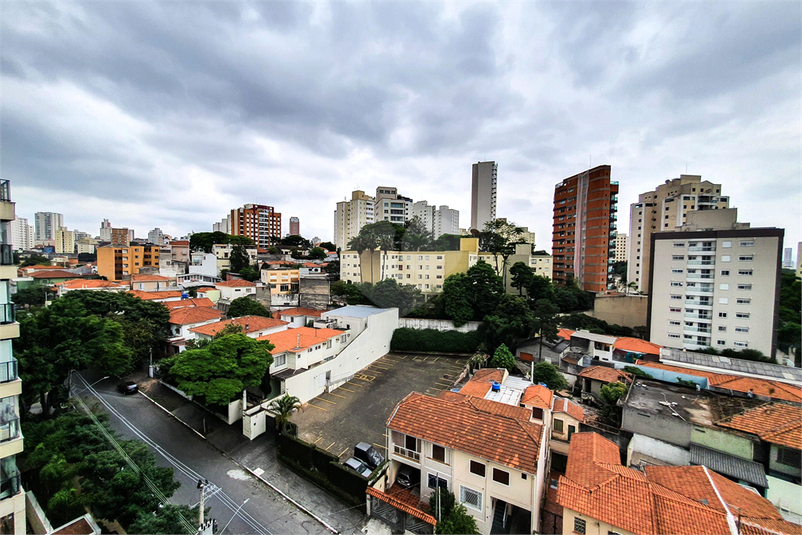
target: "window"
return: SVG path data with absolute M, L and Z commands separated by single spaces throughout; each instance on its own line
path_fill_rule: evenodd
M 669 323 L 669 325 L 678 326 L 682 323 L 681 322 L 673 320 L 670 320 Z
M 680 261 L 684 260 L 684 255 L 673 255 L 672 258 L 673 261 Z
M 682 299 L 682 295 L 672 294 L 670 297 L 670 299 L 675 300 L 680 300 Z
M 405 448 L 409 450 L 417 452 L 419 451 L 418 446 L 418 439 L 413 436 L 405 435 Z
M 747 342 L 743 342 L 735 341 L 734 344 L 737 347 L 747 348 L 748 347 L 748 343 Z
M 669 312 L 673 313 L 677 313 L 682 312 L 682 310 L 681 308 L 671 307 L 669 308 Z
M 730 275 L 730 271 L 728 270 L 721 270 L 721 275 L 724 276 L 728 276 Z
M 719 304 L 728 304 L 728 298 L 724 297 L 720 297 L 718 301 Z
M 509 472 L 495 468 L 493 470 L 493 481 L 497 482 L 501 484 L 509 486 L 509 482 L 510 480 L 509 476 Z
M 721 318 L 725 318 L 727 317 L 727 313 L 725 312 L 719 312 L 718 315 Z
M 750 270 L 740 270 L 738 271 L 738 275 L 748 276 L 752 276 L 753 274 L 753 270 L 749 269 Z
M 723 346 L 726 345 L 726 341 L 724 340 L 717 340 L 717 345 Z
M 739 298 L 737 299 L 736 300 L 736 304 L 749 304 L 751 303 L 751 299 L 749 298 Z
M 742 327 L 736 326 L 735 328 L 735 332 L 742 333 L 748 333 L 749 331 L 749 327 Z
M 679 339 L 680 337 L 680 335 L 676 333 L 670 333 L 669 331 L 668 336 L 670 338 Z
M 681 274 L 683 273 L 683 269 L 679 268 L 681 269 L 672 269 L 671 272 L 675 274 Z
M 554 422 L 554 431 L 559 433 L 563 433 L 564 425 L 563 427 L 564 422 L 563 421 L 559 419 L 555 419 Z
M 532 410 L 532 417 L 536 419 L 542 420 L 543 418 L 543 408 L 533 407 Z
M 738 257 L 739 261 L 748 262 L 752 262 L 754 258 L 754 255 L 742 255 Z
M 727 283 L 723 283 L 721 284 L 720 285 L 720 290 L 727 290 L 729 289 L 729 285 Z
M 432 447 L 432 459 L 442 463 L 446 463 L 446 455 L 445 448 L 439 445 L 433 444 Z
M 675 247 L 684 247 L 684 242 L 674 242 L 673 245 Z
M 802 467 L 801 461 L 802 457 L 799 450 L 777 446 L 777 462 L 789 466 L 797 468 Z
M 482 493 L 466 487 L 460 485 L 460 503 L 464 504 L 467 507 L 477 510 L 482 511 Z
M 753 247 L 754 245 L 754 241 L 750 241 L 752 240 L 748 241 L 741 241 L 739 244 L 739 246 L 744 247 Z
M 486 466 L 482 463 L 472 460 L 470 462 L 470 472 L 481 477 L 485 477 Z
M 738 290 L 750 290 L 752 289 L 752 285 L 750 284 L 738 284 L 737 286 Z
M 438 486 L 442 489 L 447 489 L 448 487 L 447 480 L 441 478 L 436 474 L 428 473 L 428 488 L 432 489 L 436 489 Z
M 285 365 L 286 363 L 286 354 L 280 354 L 274 358 L 274 364 L 276 367 Z
M 749 319 L 750 315 L 750 313 L 741 312 L 737 312 L 736 314 L 736 318 L 743 319 Z
M 726 332 L 727 329 L 726 326 L 718 326 L 718 331 L 721 332 Z
M 582 519 L 578 518 L 574 518 L 574 532 L 584 535 L 586 532 L 586 521 Z
M 676 281 L 672 281 L 670 284 L 670 286 L 675 287 L 682 287 L 684 283 Z
M 731 260 L 731 256 L 729 255 L 724 255 L 721 257 L 721 261 L 724 262 L 730 262 Z

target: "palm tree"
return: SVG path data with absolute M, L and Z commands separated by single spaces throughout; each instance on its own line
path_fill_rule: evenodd
M 286 394 L 282 397 L 274 399 L 267 408 L 277 414 L 275 420 L 277 428 L 282 432 L 286 431 L 287 426 L 294 411 L 299 409 L 303 412 L 303 408 L 299 398 Z

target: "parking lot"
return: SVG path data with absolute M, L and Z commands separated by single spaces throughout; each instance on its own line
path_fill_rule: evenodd
M 439 357 L 399 353 L 390 353 L 356 374 L 354 378 L 332 392 L 322 394 L 305 405 L 303 412 L 296 413 L 291 420 L 299 426 L 300 438 L 336 455 L 343 461 L 352 455 L 354 446 L 359 442 L 371 443 L 381 454 L 386 455 L 385 424 L 396 404 L 412 391 L 435 395 L 442 390 L 450 389 L 468 362 L 466 358 Z

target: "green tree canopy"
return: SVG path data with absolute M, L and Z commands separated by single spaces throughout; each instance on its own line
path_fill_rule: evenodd
M 50 260 L 48 257 L 36 254 L 32 254 L 20 264 L 20 268 L 36 265 L 51 265 Z
M 227 312 L 227 318 L 233 318 L 252 315 L 267 317 L 272 317 L 271 313 L 260 303 L 250 297 L 245 296 L 234 299 L 231 303 Z
M 517 348 L 518 340 L 528 338 L 532 332 L 535 319 L 527 303 L 523 298 L 507 294 L 503 294 L 498 305 L 491 315 L 485 316 L 483 324 L 481 328 L 487 348 L 492 351 L 501 345 L 508 347 L 513 351 Z
M 214 232 L 201 232 L 195 233 L 190 236 L 190 249 L 193 251 L 202 251 L 207 253 L 211 253 L 213 245 L 218 244 L 227 244 L 249 246 L 254 246 L 253 240 L 246 236 L 234 236 L 218 231 Z
M 258 341 L 243 334 L 233 334 L 214 340 L 207 348 L 188 350 L 168 359 L 169 372 L 168 378 L 175 381 L 179 389 L 190 395 L 202 397 L 208 404 L 225 405 L 240 395 L 245 388 L 251 386 L 260 386 L 273 360 L 272 356 L 269 352 L 274 346 L 266 341 Z
M 525 262 L 517 262 L 511 266 L 510 273 L 512 278 L 511 285 L 519 290 L 519 296 L 522 296 L 524 287 L 528 290 L 534 278 L 534 274 L 531 268 Z
M 22 289 L 18 289 L 16 293 L 11 296 L 12 302 L 19 307 L 23 307 L 27 308 L 43 306 L 46 298 L 50 300 L 54 299 L 56 294 L 48 286 L 38 283 Z
M 514 356 L 505 344 L 502 343 L 495 351 L 490 361 L 490 366 L 497 368 L 505 368 L 509 371 L 515 370 L 515 360 Z
M 292 247 L 300 249 L 309 249 L 311 245 L 310 241 L 306 239 L 299 235 L 289 235 L 284 238 L 280 240 L 280 245 L 287 247 Z
M 534 365 L 534 372 L 532 378 L 533 383 L 545 383 L 549 389 L 557 391 L 558 390 L 564 390 L 568 388 L 568 384 L 566 380 L 560 372 L 558 367 L 548 362 L 542 361 L 544 362 L 539 362 Z
M 337 250 L 337 246 L 331 242 L 322 242 L 317 246 L 329 252 L 336 252 Z
M 286 431 L 287 426 L 293 413 L 297 410 L 304 410 L 299 398 L 285 393 L 285 395 L 270 402 L 268 409 L 276 413 L 275 423 L 278 429 L 282 432 Z
M 515 244 L 522 243 L 523 229 L 514 224 L 503 219 L 494 219 L 485 223 L 483 231 L 479 235 L 479 243 L 481 251 L 492 253 L 495 259 L 493 266 L 497 275 L 502 276 L 506 275 L 506 266 L 509 256 L 515 253 Z M 500 256 L 501 262 L 498 261 Z
M 558 330 L 558 320 L 557 315 L 559 311 L 558 307 L 550 301 L 546 299 L 539 299 L 532 304 L 533 326 L 533 331 L 540 336 L 538 361 L 542 360 L 542 352 L 543 342 L 548 340 L 550 341 L 557 338 Z
M 463 236 L 452 234 L 443 234 L 433 241 L 432 246 L 433 250 L 438 251 L 456 251 L 460 250 L 460 241 Z
M 602 404 L 601 411 L 602 418 L 610 425 L 616 427 L 620 426 L 622 409 L 617 404 L 618 400 L 623 398 L 627 395 L 628 388 L 625 384 L 618 382 L 613 382 L 602 386 L 600 390 L 600 396 Z
M 480 533 L 475 519 L 467 511 L 464 505 L 458 503 L 454 494 L 446 489 L 441 487 L 436 491 L 431 494 L 429 502 L 430 508 L 437 521 L 435 530 L 437 534 L 458 534 L 463 535 L 468 534 L 475 535 Z
M 235 245 L 232 249 L 229 259 L 230 265 L 230 272 L 236 273 L 240 273 L 242 269 L 250 266 L 250 257 L 244 245 Z
M 307 257 L 312 260 L 325 260 L 327 256 L 326 251 L 320 247 L 313 247 L 309 252 Z
M 417 215 L 406 223 L 402 244 L 403 250 L 419 251 L 422 250 L 431 250 L 433 239 L 432 233 L 424 224 Z

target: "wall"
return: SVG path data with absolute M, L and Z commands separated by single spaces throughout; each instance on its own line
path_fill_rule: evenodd
M 613 294 L 609 295 L 600 293 L 595 296 L 594 307 L 592 311 L 587 314 L 593 317 L 605 321 L 610 324 L 616 324 L 632 328 L 639 326 L 645 326 L 647 321 L 648 303 L 648 296 L 636 295 Z
M 778 446 L 774 444 L 771 444 L 769 464 L 769 470 L 789 475 L 796 478 L 800 478 L 800 469 L 778 462 Z M 797 450 L 797 456 L 799 453 Z
M 623 410 L 621 429 L 632 432 L 641 433 L 656 439 L 683 447 L 688 448 L 691 442 L 691 434 L 692 426 L 674 417 L 670 419 L 657 414 L 650 414 L 625 406 Z
M 576 518 L 585 520 L 585 535 L 607 535 L 610 533 L 615 533 L 621 535 L 635 535 L 630 532 L 604 522 L 600 522 L 592 517 L 578 513 L 564 506 L 563 511 L 563 535 L 575 535 L 574 526 L 574 522 Z
M 399 318 L 398 328 L 406 327 L 416 329 L 435 329 L 439 331 L 449 331 L 454 330 L 460 332 L 468 332 L 477 330 L 482 322 L 471 321 L 459 327 L 455 327 L 451 320 L 430 319 L 418 318 Z
M 730 454 L 751 461 L 754 459 L 754 451 L 755 445 L 749 438 L 738 436 L 732 433 L 721 430 L 693 426 L 691 437 L 691 442 L 703 446 Z
M 768 485 L 767 494 L 766 498 L 779 509 L 785 509 L 802 518 L 802 502 L 798 498 L 802 493 L 802 486 L 768 475 L 767 474 Z M 798 518 L 795 522 L 799 522 L 801 518 Z

